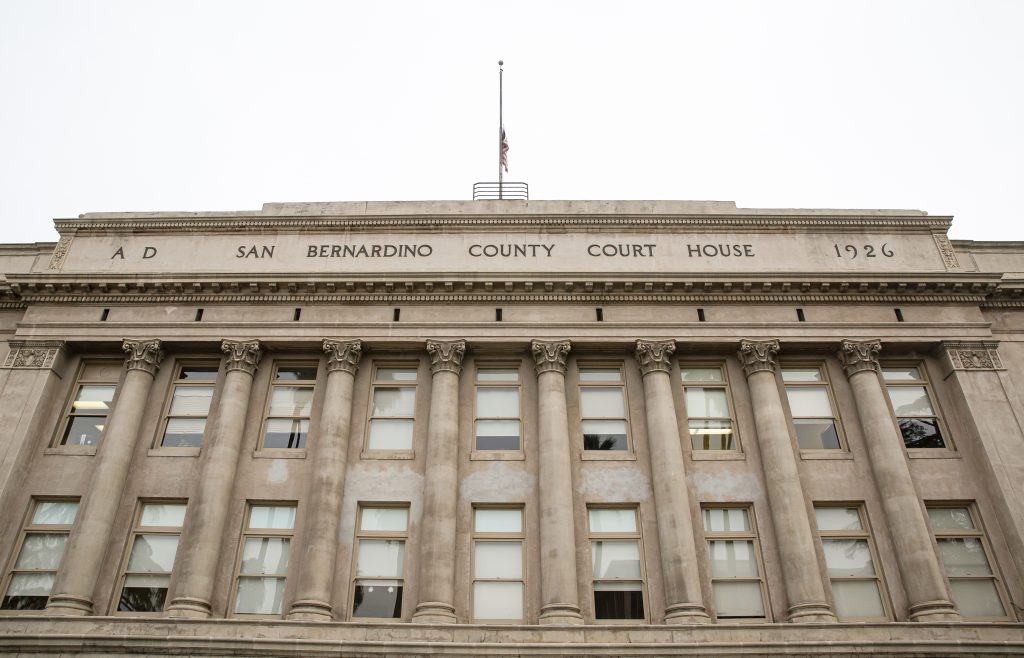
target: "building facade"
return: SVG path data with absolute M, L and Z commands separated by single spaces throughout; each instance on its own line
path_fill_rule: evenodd
M 60 242 L 0 246 L 0 425 L 0 590 L 0 654 L 393 655 L 539 655 L 1024 653 L 1024 273 L 1024 244 L 947 240 L 951 219 L 914 211 L 749 210 L 727 202 L 496 202 L 286 203 L 238 213 L 96 213 L 56 221 Z

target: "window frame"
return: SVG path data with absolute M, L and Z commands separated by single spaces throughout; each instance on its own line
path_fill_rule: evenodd
M 588 547 L 587 557 L 590 574 L 590 601 L 592 608 L 594 624 L 651 624 L 650 603 L 648 593 L 645 551 L 642 533 L 642 522 L 639 504 L 598 504 L 585 504 Z M 594 572 L 593 545 L 594 541 L 635 541 L 637 545 L 640 573 L 639 579 L 613 578 L 598 578 Z M 611 583 L 621 582 L 626 583 L 636 582 L 640 581 L 641 600 L 644 616 L 640 618 L 598 618 L 595 597 L 595 585 L 600 582 Z M 591 510 L 631 510 L 634 514 L 635 532 L 594 532 L 590 525 L 590 514 Z
M 927 366 L 925 360 L 901 359 L 893 359 L 881 363 L 878 375 L 885 391 L 887 404 L 906 453 L 910 458 L 925 457 L 945 457 L 957 451 L 956 447 L 940 409 L 935 389 L 931 384 Z M 934 418 L 941 437 L 945 445 L 941 448 L 931 448 L 923 447 L 913 448 L 907 447 L 899 423 L 900 418 Z M 934 416 L 897 416 L 889 390 L 890 386 L 901 387 L 923 387 L 931 405 Z M 914 380 L 891 382 L 885 378 L 884 373 L 885 369 L 912 368 L 918 370 L 919 378 Z
M 84 385 L 113 385 L 115 389 L 106 415 L 107 423 L 117 404 L 120 395 L 124 372 L 124 360 L 98 358 L 100 359 L 82 359 L 79 364 L 61 412 L 60 420 L 55 429 L 49 448 L 52 452 L 91 455 L 95 455 L 104 438 L 106 425 L 100 435 L 99 441 L 95 445 L 67 444 L 63 442 L 65 434 L 68 432 L 71 420 L 74 415 L 74 404 L 77 399 L 78 393 Z M 111 367 L 116 369 L 117 375 L 112 379 L 95 375 L 87 375 L 88 370 L 93 367 Z
M 227 603 L 228 617 L 235 617 L 243 619 L 283 619 L 287 612 L 289 599 L 289 583 L 288 572 L 269 574 L 242 574 L 241 570 L 246 540 L 252 538 L 287 538 L 289 543 L 289 557 L 287 571 L 292 569 L 291 551 L 295 537 L 295 530 L 298 520 L 298 501 L 264 500 L 247 500 L 244 508 L 240 538 L 238 542 L 232 585 Z M 282 595 L 281 613 L 252 613 L 236 612 L 239 586 L 242 578 L 259 578 L 261 577 L 277 578 L 286 581 Z M 252 511 L 259 507 L 289 507 L 295 509 L 295 516 L 291 529 L 250 528 Z
M 526 624 L 528 619 L 526 585 L 527 569 L 525 531 L 526 527 L 525 505 L 507 504 L 482 504 L 472 506 L 470 566 L 470 616 L 474 623 L 489 624 Z M 522 603 L 523 617 L 514 619 L 478 619 L 474 616 L 476 595 L 476 586 L 478 582 L 510 583 L 517 582 L 521 584 L 523 597 Z M 476 547 L 478 543 L 509 543 L 518 542 L 520 547 L 521 569 L 520 579 L 502 578 L 478 578 L 476 574 Z M 481 532 L 476 529 L 476 514 L 477 510 L 514 510 L 520 512 L 520 532 Z
M 81 499 L 76 497 L 46 496 L 33 496 L 30 500 L 25 513 L 20 524 L 20 531 L 8 561 L 7 567 L 0 585 L 0 604 L 7 595 L 11 582 L 17 573 L 53 573 L 55 577 L 59 572 L 65 558 L 66 550 L 72 533 L 78 520 L 81 509 Z M 25 540 L 31 534 L 65 534 L 67 538 L 60 559 L 55 570 L 25 569 L 17 570 L 16 565 L 21 553 Z M 70 524 L 51 524 L 47 525 L 33 524 L 32 521 L 39 504 L 52 503 L 73 503 L 77 504 L 74 522 Z M 14 609 L 0 608 L 0 615 L 35 614 L 41 614 L 40 609 Z M 47 598 L 52 594 L 52 586 Z
M 743 449 L 738 428 L 738 421 L 726 360 L 700 360 L 696 361 L 682 360 L 678 362 L 679 373 L 678 380 L 682 388 L 682 408 L 685 421 L 686 436 L 689 440 L 691 459 L 698 460 L 731 459 L 743 458 Z M 729 420 L 732 427 L 733 447 L 728 449 L 693 449 L 693 438 L 689 431 L 689 423 L 691 419 L 702 420 Z M 692 416 L 686 404 L 686 388 L 716 388 L 724 391 L 729 413 L 729 417 L 718 417 Z M 718 382 L 711 381 L 687 382 L 683 380 L 683 370 L 692 368 L 716 368 L 722 373 L 722 380 Z
M 177 551 L 180 546 L 180 540 L 184 527 L 184 518 L 181 526 L 142 526 L 141 522 L 145 505 L 184 505 L 186 517 L 188 513 L 188 499 L 151 499 L 145 498 L 138 501 L 133 518 L 132 527 L 125 546 L 119 570 L 119 574 L 110 603 L 110 614 L 124 616 L 148 616 L 155 617 L 162 616 L 170 599 L 165 597 L 164 610 L 145 612 L 119 610 L 120 602 L 125 580 L 128 575 L 140 574 L 145 575 L 169 575 L 168 588 L 168 595 L 174 583 L 175 573 L 173 566 L 171 572 L 128 572 L 127 568 L 130 560 L 136 537 L 140 535 L 173 535 L 178 537 L 178 543 L 176 547 L 175 562 L 177 561 Z
M 313 412 L 315 405 L 316 386 L 320 373 L 320 362 L 316 360 L 288 359 L 283 359 L 274 362 L 263 410 L 257 448 L 255 452 L 259 455 L 265 455 L 275 457 L 288 456 L 301 457 L 305 455 L 308 448 L 309 441 L 312 436 Z M 270 421 L 279 419 L 292 420 L 307 420 L 307 428 L 305 445 L 294 447 L 269 447 L 265 445 L 266 437 Z M 279 388 L 308 388 L 310 392 L 310 412 L 308 416 L 290 415 L 271 415 L 274 391 Z M 277 376 L 281 368 L 313 368 L 317 371 L 313 380 L 285 380 L 278 383 Z
M 838 411 L 838 406 L 834 392 L 827 361 L 823 360 L 795 360 L 779 364 L 778 376 L 784 407 L 792 434 L 794 446 L 803 459 L 825 459 L 829 458 L 848 459 L 852 457 Z M 835 448 L 804 448 L 800 446 L 796 425 L 796 419 L 823 420 L 827 418 L 832 421 L 839 446 Z M 822 416 L 794 416 L 788 393 L 787 387 L 802 388 L 824 388 L 832 415 L 828 417 Z M 816 382 L 786 382 L 783 377 L 783 370 L 807 370 L 816 368 L 822 379 Z
M 470 460 L 521 460 L 525 458 L 524 443 L 525 424 L 524 419 L 522 362 L 500 361 L 485 361 L 474 364 L 473 396 L 472 443 L 470 454 Z M 493 450 L 477 448 L 477 438 L 476 425 L 478 420 L 516 420 L 519 424 L 519 447 L 515 449 Z M 482 388 L 516 388 L 518 397 L 518 415 L 514 417 L 480 417 L 478 413 L 479 390 Z M 516 370 L 516 382 L 481 382 L 479 376 L 480 370 L 497 370 L 499 369 Z
M 833 580 L 843 580 L 856 582 L 874 580 L 876 584 L 883 611 L 883 617 L 856 616 L 852 617 L 840 617 L 833 598 L 833 609 L 839 621 L 844 622 L 887 622 L 893 620 L 893 610 L 866 509 L 863 502 L 826 501 L 828 502 L 813 502 L 812 507 L 815 512 L 820 508 L 845 509 L 855 509 L 861 526 L 860 530 L 821 530 L 814 519 L 822 554 L 822 566 L 831 591 Z M 874 571 L 874 576 L 832 576 L 828 574 L 828 566 L 824 548 L 824 540 L 866 540 Z
M 576 362 L 576 372 L 578 403 L 578 419 L 580 431 L 580 452 L 582 460 L 615 460 L 620 459 L 631 460 L 635 459 L 634 440 L 631 429 L 629 398 L 625 362 L 621 360 L 584 360 Z M 588 420 L 623 420 L 625 428 L 626 449 L 620 450 L 586 449 L 585 441 L 584 423 Z M 589 417 L 584 415 L 584 390 L 589 388 L 600 389 L 616 388 L 621 390 L 624 416 L 599 416 Z M 619 381 L 583 382 L 582 371 L 594 369 L 614 369 L 619 371 Z
M 420 401 L 421 362 L 415 360 L 391 359 L 373 362 L 370 374 L 369 393 L 367 397 L 362 449 L 360 455 L 362 459 L 414 459 L 415 453 L 417 425 L 417 406 Z M 389 448 L 377 449 L 370 446 L 372 423 L 375 418 L 409 420 L 411 424 L 411 446 L 407 449 L 399 449 Z M 413 411 L 410 416 L 374 416 L 374 393 L 379 388 L 414 388 Z M 410 369 L 416 374 L 415 380 L 408 382 L 397 382 L 378 379 L 378 372 L 382 369 Z
M 218 395 L 221 373 L 221 363 L 217 361 L 190 360 L 175 363 L 174 371 L 162 410 L 161 420 L 158 426 L 152 449 L 163 453 L 198 454 L 206 440 L 206 433 L 209 423 L 210 416 L 215 408 L 215 401 Z M 200 416 L 191 416 L 171 415 L 171 410 L 174 400 L 174 394 L 179 386 L 188 388 L 206 386 L 212 386 L 213 390 L 210 400 L 210 408 L 204 417 L 204 427 L 199 446 L 164 446 L 163 441 L 165 437 L 167 425 L 172 418 L 200 418 Z M 217 368 L 213 380 L 208 382 L 179 382 L 179 378 L 183 370 L 191 368 L 207 368 L 210 367 Z
M 711 591 L 709 608 L 713 613 L 712 617 L 716 623 L 723 620 L 727 623 L 773 623 L 773 613 L 768 588 L 765 567 L 753 503 L 724 503 L 706 502 L 700 504 L 701 525 L 708 557 L 707 573 Z M 764 617 L 720 616 L 715 602 L 714 585 L 717 580 L 728 582 L 755 582 L 754 578 L 735 578 L 717 577 L 713 575 L 711 548 L 711 541 L 751 541 L 759 576 L 756 580 L 759 584 Z M 741 509 L 746 511 L 747 520 L 750 531 L 713 531 L 706 529 L 704 521 L 704 511 L 714 509 Z
M 407 619 L 406 612 L 410 603 L 405 591 L 406 587 L 409 556 L 408 549 L 410 541 L 411 507 L 410 502 L 393 502 L 359 501 L 357 505 L 348 589 L 347 621 L 376 623 L 381 622 L 401 622 Z M 371 617 L 355 616 L 355 590 L 357 580 L 397 580 L 401 582 L 402 592 L 402 600 L 399 617 Z M 361 577 L 357 574 L 360 542 L 365 539 L 378 540 L 401 540 L 404 544 L 403 555 L 402 576 L 393 578 L 373 577 Z M 405 509 L 407 513 L 405 532 L 361 530 L 363 514 L 366 509 Z

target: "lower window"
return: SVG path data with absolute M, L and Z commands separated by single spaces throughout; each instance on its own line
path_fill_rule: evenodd
M 235 613 L 246 614 L 280 615 L 282 611 L 284 593 L 290 554 L 290 541 L 294 525 L 296 509 L 293 505 L 251 505 L 247 527 L 243 543 L 235 603 Z
M 167 594 L 186 507 L 184 503 L 143 503 L 137 523 L 126 567 L 117 610 L 121 612 L 159 612 L 163 610 Z
M 34 501 L 32 512 L 23 534 L 18 556 L 15 561 L 0 608 L 7 610 L 43 610 L 46 606 L 78 508 L 78 501 Z
M 645 620 L 642 561 L 636 509 L 632 508 L 623 509 L 591 508 L 588 514 L 592 559 L 595 618 L 599 620 L 632 619 Z
M 936 506 L 929 505 L 927 511 L 954 601 L 964 618 L 1001 619 L 1007 616 L 1001 587 L 992 568 L 985 539 L 976 521 L 973 508 L 966 506 Z
M 739 618 L 744 619 L 766 619 L 764 592 L 757 539 L 748 509 L 741 507 L 706 507 L 702 511 L 705 534 L 708 544 L 715 609 L 717 619 Z
M 408 507 L 362 507 L 360 511 L 357 529 L 356 575 L 353 587 L 352 618 L 401 618 L 403 601 L 405 544 L 408 524 Z
M 881 583 L 874 564 L 873 549 L 862 515 L 862 508 L 850 506 L 815 506 L 815 514 L 832 591 L 836 614 L 839 619 L 884 619 L 888 618 L 881 594 Z

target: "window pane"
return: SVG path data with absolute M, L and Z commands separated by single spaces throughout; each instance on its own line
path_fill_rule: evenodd
M 55 576 L 51 573 L 22 573 L 24 574 L 13 574 L 6 594 L 0 604 L 0 608 L 11 610 L 41 610 L 45 609 Z
M 988 579 L 982 580 L 951 580 L 950 585 L 953 598 L 962 615 L 969 617 L 1005 617 L 1005 611 L 1000 601 L 993 581 Z
M 370 425 L 370 435 L 368 445 L 370 450 L 411 450 L 413 446 L 413 419 L 372 419 Z
M 362 539 L 359 544 L 356 572 L 356 576 L 374 576 L 398 578 L 404 576 L 404 540 L 376 540 Z
M 118 606 L 118 611 L 137 612 L 162 612 L 171 576 L 138 575 L 126 575 Z
M 819 530 L 826 531 L 861 530 L 861 523 L 857 508 L 827 507 L 816 507 L 814 510 Z
M 804 419 L 794 419 L 794 427 L 799 447 L 803 449 L 840 449 L 840 444 L 834 422 L 830 420 Z
M 934 416 L 933 410 L 925 386 L 888 386 L 888 390 L 895 414 L 899 416 Z
M 81 386 L 73 404 L 74 413 L 105 414 L 109 409 L 116 389 L 116 385 L 100 385 L 90 384 Z
M 522 579 L 522 545 L 520 541 L 500 542 L 480 541 L 475 543 L 474 578 L 507 579 Z
M 317 366 L 283 366 L 279 367 L 276 376 L 276 381 L 298 381 L 300 380 L 311 381 L 316 379 L 317 371 Z
M 289 538 L 273 537 L 246 538 L 244 545 L 240 573 L 247 574 L 284 574 L 287 570 L 290 551 L 290 542 Z
M 837 614 L 840 618 L 849 617 L 886 617 L 879 593 L 876 581 L 872 580 L 859 581 L 855 580 L 832 580 L 832 588 Z
M 78 502 L 49 501 L 37 502 L 33 515 L 31 523 L 35 525 L 71 525 L 75 519 L 78 507 Z
M 833 416 L 831 405 L 825 387 L 787 387 L 786 391 L 793 417 L 829 417 Z
M 594 583 L 594 594 L 595 616 L 598 619 L 644 619 L 643 593 L 641 583 Z
M 352 617 L 389 618 L 399 618 L 401 614 L 403 588 L 400 581 L 390 580 L 356 580 L 355 586 Z
M 181 369 L 178 376 L 178 381 L 215 381 L 218 371 L 218 366 L 189 366 Z
M 520 450 L 520 420 L 477 420 L 476 425 L 476 450 Z
M 945 573 L 949 576 L 969 576 L 990 575 L 991 571 L 980 538 L 966 537 L 964 538 L 938 538 L 937 542 L 945 569 Z
M 785 368 L 781 370 L 782 380 L 785 382 L 818 382 L 823 381 L 821 370 L 817 368 Z
M 706 508 L 702 510 L 705 531 L 712 532 L 742 532 L 751 530 L 746 508 Z
M 694 382 L 723 381 L 721 368 L 717 367 L 683 367 L 681 370 L 682 381 L 687 382 L 696 381 Z
M 621 373 L 619 368 L 582 368 L 579 372 L 580 381 L 588 382 L 592 381 L 609 382 L 617 382 L 621 381 Z
M 636 532 L 636 512 L 632 509 L 588 509 L 590 529 L 592 533 Z
M 885 381 L 912 381 L 921 379 L 920 373 L 918 367 L 887 367 L 882 369 L 882 374 Z
M 696 387 L 685 388 L 685 400 L 687 415 L 691 417 L 729 417 L 729 412 L 726 393 L 725 389 Z
M 823 539 L 822 543 L 829 576 L 871 576 L 875 574 L 867 540 L 863 539 Z
M 22 569 L 57 570 L 68 538 L 67 533 L 53 534 L 31 533 L 26 535 L 14 568 Z
M 927 512 L 932 527 L 938 529 L 973 529 L 974 525 L 969 512 L 967 508 L 950 507 L 952 508 L 939 507 L 941 508 L 928 508 Z
M 519 582 L 476 582 L 474 586 L 473 615 L 475 619 L 523 619 L 523 584 Z
M 70 418 L 61 445 L 98 445 L 106 422 L 106 416 L 76 416 Z
M 713 585 L 713 590 L 717 617 L 764 617 L 764 610 L 760 586 L 759 582 L 737 582 L 715 581 Z
M 363 508 L 359 527 L 363 531 L 374 531 L 405 532 L 407 528 L 408 514 L 408 508 Z
M 281 614 L 285 582 L 285 578 L 261 577 L 240 577 L 238 585 L 235 613 L 266 614 Z
M 486 369 L 479 369 L 477 373 L 477 380 L 483 382 L 514 382 L 518 381 L 518 369 L 512 368 L 488 368 Z
M 745 577 L 758 577 L 759 572 L 752 540 L 713 540 L 708 542 L 712 576 L 732 578 Z
M 313 392 L 312 387 L 301 387 L 279 386 L 273 388 L 269 416 L 309 416 L 312 404 Z
M 625 417 L 625 412 L 623 392 L 620 387 L 586 387 L 581 389 L 581 408 L 583 417 L 590 418 L 613 417 Z
M 133 544 L 127 567 L 127 571 L 139 571 L 168 572 L 172 571 L 178 542 L 178 535 L 137 535 Z
M 613 420 L 584 420 L 582 424 L 584 439 L 584 450 L 628 450 L 627 442 L 626 425 L 625 421 Z
M 378 368 L 376 372 L 376 381 L 398 381 L 403 382 L 412 381 L 416 381 L 416 368 Z
M 921 418 L 917 419 L 901 418 L 898 423 L 906 448 L 945 448 L 944 440 L 939 429 L 937 420 L 933 418 Z
M 414 416 L 415 396 L 416 388 L 408 387 L 395 388 L 387 387 L 374 388 L 372 416 Z
M 516 509 L 476 509 L 475 514 L 475 531 L 479 533 L 518 533 L 522 531 L 522 510 Z
M 209 412 L 213 391 L 213 386 L 180 386 L 175 388 L 169 414 L 177 416 L 206 416 Z
M 294 526 L 296 508 L 292 506 L 253 506 L 251 509 L 249 527 L 257 529 L 292 529 Z
M 489 417 L 520 417 L 519 389 L 512 387 L 487 387 L 477 389 L 477 416 L 482 418 Z
M 690 419 L 688 423 L 693 450 L 734 450 L 732 424 L 731 420 L 696 420 Z
M 310 420 L 306 419 L 272 418 L 267 421 L 264 443 L 264 448 L 305 448 L 308 436 Z
M 186 510 L 186 505 L 169 503 L 165 504 L 153 503 L 143 504 L 143 508 L 139 525 L 141 526 L 182 527 Z
M 622 541 L 610 541 L 592 541 L 593 574 L 595 578 L 639 578 L 641 573 L 638 542 L 634 540 Z
M 169 418 L 160 445 L 164 447 L 197 447 L 201 446 L 207 420 L 203 418 Z

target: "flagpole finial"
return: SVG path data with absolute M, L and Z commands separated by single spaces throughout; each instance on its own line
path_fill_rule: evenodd
M 499 66 L 503 66 L 503 60 L 499 60 L 498 62 Z

